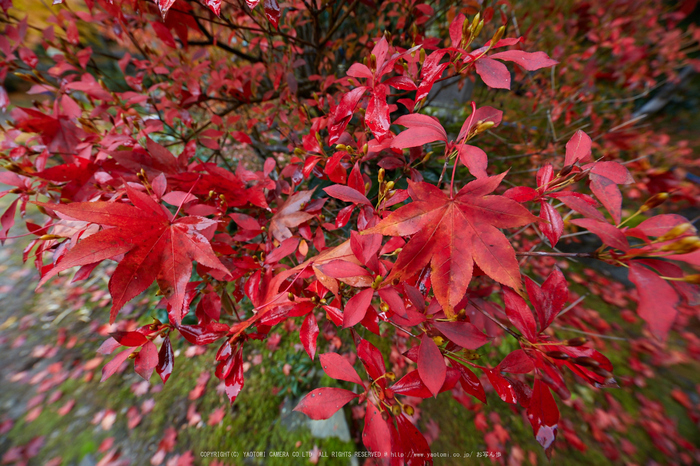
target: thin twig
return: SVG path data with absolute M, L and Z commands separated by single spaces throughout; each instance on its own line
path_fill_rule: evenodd
M 527 256 L 544 257 L 548 256 L 557 257 L 573 257 L 593 258 L 595 257 L 594 253 L 589 252 L 585 253 L 576 253 L 554 252 L 516 252 L 516 256 Z

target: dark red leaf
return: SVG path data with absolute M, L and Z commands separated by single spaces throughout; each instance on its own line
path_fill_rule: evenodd
M 225 331 L 212 330 L 209 326 L 197 325 L 188 326 L 187 324 L 179 327 L 178 329 L 182 336 L 189 342 L 195 345 L 207 345 L 223 337 L 227 333 Z
M 344 308 L 343 328 L 347 328 L 352 327 L 361 321 L 364 317 L 371 303 L 374 291 L 372 288 L 367 288 L 354 296 L 347 302 Z
M 130 347 L 136 347 L 142 345 L 148 341 L 146 337 L 143 333 L 133 331 L 131 332 L 117 331 L 110 334 L 120 345 Z
M 569 295 L 568 287 L 566 279 L 558 267 L 555 267 L 543 284 L 541 288 L 533 281 L 528 278 L 525 281 L 526 287 L 530 300 L 534 307 L 540 324 L 540 331 L 546 329 L 563 308 L 568 299 Z
M 393 392 L 397 394 L 422 398 L 428 398 L 434 396 L 421 379 L 418 371 L 414 370 L 409 372 L 397 382 L 390 387 Z M 448 368 L 446 372 L 446 378 L 444 383 L 440 389 L 440 392 L 451 390 L 459 380 L 461 373 L 458 369 Z
M 244 374 L 242 354 L 242 349 L 240 346 L 233 356 L 234 361 L 233 366 L 229 375 L 225 380 L 225 391 L 231 403 L 233 403 L 244 386 Z
M 406 465 L 429 464 L 433 462 L 425 459 L 431 457 L 431 451 L 427 441 L 421 432 L 417 429 L 415 425 L 402 414 L 396 417 L 398 434 L 402 445 L 404 454 L 407 459 Z
M 508 288 L 503 289 L 506 314 L 508 318 L 516 327 L 529 341 L 534 342 L 537 340 L 537 327 L 534 316 L 524 299 L 516 293 Z
M 535 367 L 532 361 L 521 348 L 510 353 L 499 363 L 498 368 L 501 372 L 506 372 L 510 373 L 523 374 L 531 372 Z
M 221 380 L 225 380 L 230 374 L 235 364 L 235 355 L 232 354 L 227 358 L 220 362 L 217 366 L 215 372 L 215 376 Z
M 299 332 L 300 339 L 304 348 L 311 359 L 313 360 L 316 352 L 316 341 L 319 334 L 319 328 L 314 315 L 311 311 L 303 322 Z
M 559 411 L 556 403 L 547 386 L 540 379 L 535 379 L 533 391 L 527 414 L 533 428 L 533 432 L 537 440 L 548 453 L 550 452 L 556 437 L 559 418 Z
M 519 267 L 511 244 L 498 228 L 522 226 L 536 219 L 523 206 L 503 196 L 487 195 L 495 190 L 503 177 L 502 175 L 478 179 L 465 185 L 454 198 L 449 198 L 445 193 L 428 183 L 414 183 L 409 180 L 409 189 L 413 202 L 393 212 L 374 227 L 366 230 L 362 234 L 378 233 L 394 236 L 413 235 L 408 244 L 403 247 L 387 280 L 407 280 L 420 274 L 426 265 L 431 264 L 431 280 L 436 297 L 448 318 L 455 315 L 454 307 L 462 301 L 472 276 L 474 262 L 484 272 L 497 281 L 518 290 L 522 289 Z
M 486 398 L 485 391 L 478 377 L 468 368 L 460 364 L 455 363 L 456 368 L 460 371 L 460 383 L 464 391 L 478 399 L 483 403 L 487 403 Z
M 549 240 L 552 247 L 556 246 L 557 242 L 564 232 L 564 223 L 562 218 L 558 211 L 550 204 L 543 200 L 540 203 L 541 208 L 539 216 L 545 221 L 540 223 L 540 228 L 542 232 Z
M 0 224 L 2 228 L 0 231 L 0 243 L 3 245 L 10 231 L 15 222 L 16 210 L 18 204 L 19 198 L 15 199 L 5 211 L 0 218 Z
M 437 321 L 432 324 L 447 338 L 454 343 L 462 347 L 470 350 L 474 350 L 489 342 L 492 339 L 482 332 L 474 325 L 468 322 L 441 322 Z
M 278 28 L 279 19 L 281 15 L 280 10 L 277 0 L 264 0 L 264 8 L 265 14 L 269 22 L 276 28 Z
M 342 97 L 341 101 L 335 109 L 332 115 L 332 119 L 329 126 L 329 144 L 335 144 L 338 140 L 345 129 L 351 118 L 360 99 L 361 99 L 367 88 L 365 86 L 361 86 L 350 91 Z
M 518 400 L 518 397 L 512 383 L 509 379 L 502 376 L 495 371 L 490 369 L 485 369 L 484 371 L 495 390 L 501 399 L 506 402 L 512 404 L 517 404 Z
M 367 402 L 364 427 L 362 434 L 362 439 L 364 444 L 368 451 L 374 452 L 379 457 L 390 458 L 394 445 L 394 439 L 397 437 L 393 424 L 384 419 L 380 410 L 371 403 Z
M 365 369 L 371 378 L 373 380 L 377 380 L 386 372 L 384 359 L 380 351 L 374 346 L 366 340 L 362 340 L 357 347 L 357 354 L 365 367 Z
M 436 397 L 444 383 L 446 376 L 446 368 L 443 356 L 440 350 L 431 338 L 424 334 L 421 339 L 417 365 L 420 378 L 434 396 Z
M 367 108 L 365 115 L 365 120 L 367 125 L 372 132 L 376 139 L 380 142 L 389 134 L 389 129 L 391 124 L 389 106 L 387 103 L 386 88 L 385 84 L 377 84 L 373 90 Z
M 386 287 L 378 290 L 378 294 L 383 301 L 386 302 L 390 309 L 393 313 L 405 318 L 408 318 L 407 311 L 405 305 L 404 299 L 400 296 L 398 291 L 393 287 Z
M 443 72 L 450 63 L 439 63 L 447 51 L 441 50 L 436 50 L 427 57 L 423 63 L 421 71 L 421 81 L 416 93 L 415 102 L 417 103 L 426 97 L 427 97 L 434 84 L 441 76 Z
M 539 197 L 538 191 L 532 188 L 528 187 L 515 187 L 509 189 L 502 194 L 506 197 L 520 203 L 531 201 Z
M 605 221 L 605 216 L 596 208 L 598 204 L 592 197 L 580 193 L 566 191 L 562 192 L 558 192 L 548 193 L 548 196 L 559 200 L 572 210 L 590 218 L 601 221 Z
M 158 363 L 156 367 L 156 370 L 164 383 L 166 383 L 174 367 L 174 356 L 169 336 L 166 336 L 159 351 Z

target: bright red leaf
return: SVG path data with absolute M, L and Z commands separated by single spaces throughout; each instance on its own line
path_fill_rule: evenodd
M 328 387 L 324 388 L 319 388 L 312 391 L 304 397 L 293 410 L 302 412 L 314 420 L 321 420 L 328 419 L 347 403 L 359 395 L 344 389 Z

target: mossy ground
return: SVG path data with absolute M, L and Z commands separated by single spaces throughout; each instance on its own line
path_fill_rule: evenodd
M 99 367 L 93 370 L 95 376 L 90 382 L 69 378 L 47 392 L 61 390 L 61 398 L 45 406 L 37 418 L 29 422 L 24 414 L 17 418 L 12 428 L 0 438 L 0 450 L 27 443 L 37 436 L 44 436 L 44 447 L 28 464 L 44 464 L 52 458 L 61 457 L 64 465 L 80 464 L 88 457 L 94 463 L 105 453 L 99 448 L 106 439 L 113 438 L 115 447 L 134 464 L 147 464 L 155 453 L 166 429 L 171 427 L 177 430 L 177 442 L 171 455 L 191 451 L 195 464 L 211 464 L 213 459 L 200 457 L 201 451 L 269 451 L 308 452 L 315 446 L 326 452 L 361 450 L 362 445 L 335 439 L 315 439 L 305 427 L 289 430 L 280 419 L 280 408 L 286 396 L 293 400 L 314 386 L 344 385 L 323 375 L 299 347 L 297 333 L 277 329 L 281 339 L 275 352 L 268 349 L 267 342 L 251 341 L 246 345 L 246 354 L 259 356 L 262 364 L 252 364 L 246 375 L 245 386 L 232 408 L 223 394 L 217 393 L 218 380 L 211 377 L 201 398 L 190 400 L 189 393 L 196 387 L 198 374 L 213 371 L 214 348 L 191 358 L 184 356 L 187 346 L 178 341 L 174 346 L 180 350 L 172 376 L 160 391 L 151 388 L 147 394 L 136 395 L 132 387 L 140 381 L 131 368 L 99 384 Z M 45 369 L 50 362 L 61 361 L 67 370 L 72 370 L 94 357 L 96 349 L 104 338 L 90 332 L 90 320 L 105 322 L 106 309 L 88 301 L 80 311 L 68 314 L 59 324 L 81 338 L 72 349 L 61 348 L 59 354 L 47 362 L 30 356 L 30 350 L 38 345 L 56 342 L 57 326 L 47 324 L 66 308 L 58 304 L 65 289 L 52 287 L 23 301 L 18 298 L 34 279 L 23 274 L 4 299 L 6 306 L 0 317 L 4 341 L 0 341 L 1 362 L 8 374 L 23 370 L 36 372 Z M 670 396 L 675 387 L 691 393 L 700 381 L 700 368 L 696 362 L 662 367 L 654 366 L 655 376 L 647 379 L 644 387 L 626 385 L 613 389 L 596 389 L 571 383 L 572 399 L 583 398 L 587 410 L 609 409 L 606 393 L 619 403 L 626 414 L 639 421 L 642 415 L 638 394 L 659 402 L 684 438 L 697 445 L 700 431 L 687 415 L 686 410 Z M 421 427 L 425 431 L 429 419 L 438 424 L 439 434 L 431 446 L 433 451 L 447 453 L 449 457 L 436 460 L 436 464 L 465 464 L 465 458 L 451 458 L 452 453 L 472 452 L 469 463 L 491 463 L 489 459 L 475 457 L 478 452 L 487 450 L 483 432 L 474 427 L 475 412 L 467 410 L 447 393 L 421 403 Z M 546 465 L 546 458 L 521 410 L 511 408 L 490 391 L 484 413 L 496 413 L 509 437 L 504 446 L 506 456 L 516 447 L 521 448 L 526 465 L 531 457 Z M 559 402 L 562 418 L 572 421 L 576 432 L 588 449 L 583 453 L 559 441 L 551 462 L 558 465 L 595 464 L 615 464 L 606 457 L 579 412 Z M 645 430 L 635 422 L 625 432 L 605 431 L 615 439 L 625 438 L 637 448 L 636 454 L 621 457 L 622 461 L 642 464 L 652 460 L 664 465 L 673 461 L 654 446 Z M 625 339 L 640 337 L 643 325 L 624 322 L 617 307 L 610 305 L 600 296 L 592 294 L 586 298 L 585 306 L 598 312 L 603 319 L 619 329 L 615 334 Z M 612 360 L 617 378 L 629 378 L 635 374 L 630 367 L 631 350 L 629 341 L 606 341 L 605 354 Z M 10 382 L 5 376 L 0 381 L 0 401 L 6 407 L 8 401 L 24 406 L 37 390 L 35 385 Z M 485 351 L 487 362 L 494 365 L 517 346 L 513 339 L 505 339 L 501 344 Z M 154 402 L 153 408 L 132 430 L 128 426 L 127 410 L 132 407 L 140 408 L 151 397 Z M 248 460 L 244 464 L 293 464 L 307 460 L 268 457 Z M 389 362 L 390 342 L 363 331 L 363 336 L 375 344 Z M 13 278 L 21 267 L 14 257 L 3 261 L 3 277 Z M 93 422 L 102 409 L 116 413 L 115 423 L 105 430 L 99 421 Z M 192 403 L 203 418 L 201 424 L 189 425 L 187 411 Z M 211 413 L 222 406 L 227 411 L 221 422 L 210 426 L 207 422 Z M 69 399 L 76 399 L 75 407 L 63 417 L 57 410 Z M 681 337 L 673 333 L 669 339 L 670 349 L 683 350 Z M 351 411 L 347 407 L 346 414 L 357 440 L 362 423 L 351 420 Z M 348 464 L 347 460 L 321 456 L 319 464 Z M 10 346 L 19 335 L 26 335 L 27 341 L 16 350 Z M 588 291 L 587 286 L 574 284 L 571 290 L 581 296 Z M 561 338 L 580 336 L 562 329 L 556 329 Z M 33 317 L 29 327 L 20 326 L 23 317 Z M 148 321 L 150 304 L 143 309 L 142 321 Z M 158 376 L 154 374 L 150 387 L 161 386 Z M 284 364 L 292 365 L 292 373 L 284 375 Z M 568 273 L 582 272 L 579 266 L 572 266 Z M 4 325 L 14 316 L 14 323 Z
M 315 446 L 326 452 L 362 449 L 361 445 L 334 439 L 314 439 L 304 426 L 290 431 L 280 421 L 280 408 L 286 395 L 294 399 L 312 386 L 327 386 L 339 383 L 321 375 L 310 364 L 286 377 L 281 370 L 285 363 L 295 363 L 299 356 L 308 359 L 298 348 L 296 332 L 286 334 L 278 328 L 282 337 L 276 351 L 269 350 L 264 342 L 251 341 L 246 350 L 262 357 L 262 364 L 252 365 L 246 374 L 246 386 L 233 406 L 229 406 L 224 394 L 217 393 L 218 380 L 211 377 L 202 396 L 194 401 L 188 395 L 195 387 L 200 373 L 212 370 L 214 347 L 201 355 L 188 358 L 182 354 L 177 358 L 174 372 L 162 390 L 136 396 L 132 386 L 140 380 L 130 368 L 101 384 L 96 377 L 90 382 L 69 378 L 57 387 L 63 394 L 60 400 L 45 407 L 40 415 L 30 423 L 21 418 L 5 436 L 4 445 L 23 445 L 39 435 L 45 436 L 44 448 L 34 460 L 38 465 L 60 455 L 65 465 L 78 464 L 87 456 L 98 459 L 102 453 L 98 449 L 104 440 L 112 437 L 124 456 L 133 459 L 135 464 L 146 464 L 155 453 L 165 430 L 173 426 L 177 431 L 177 443 L 173 452 L 191 451 L 197 464 L 210 464 L 213 459 L 199 457 L 202 451 L 269 451 L 308 452 Z M 684 408 L 673 400 L 669 392 L 677 387 L 690 389 L 700 381 L 700 367 L 695 363 L 655 369 L 658 375 L 647 380 L 647 386 L 598 389 L 572 384 L 572 399 L 583 398 L 588 409 L 609 409 L 606 392 L 620 403 L 626 413 L 636 419 L 640 416 L 640 403 L 636 393 L 661 402 L 668 415 L 675 423 L 680 434 L 691 442 L 700 438 L 698 427 L 687 416 Z M 490 463 L 489 459 L 475 457 L 478 452 L 487 450 L 483 432 L 474 427 L 475 412 L 467 410 L 447 393 L 435 399 L 425 400 L 421 405 L 421 425 L 424 429 L 430 419 L 439 426 L 439 435 L 432 445 L 433 451 L 447 453 L 448 457 L 435 460 L 437 464 L 465 464 L 465 458 L 452 458 L 452 453 L 472 452 L 470 463 Z M 504 448 L 522 448 L 526 464 L 533 455 L 539 463 L 546 464 L 546 458 L 521 410 L 503 403 L 494 392 L 489 392 L 485 414 L 496 412 L 509 438 Z M 553 458 L 556 464 L 613 464 L 601 451 L 583 419 L 574 409 L 559 402 L 562 417 L 573 422 L 577 434 L 588 447 L 585 453 L 566 446 L 565 442 L 558 442 Z M 670 462 L 651 442 L 649 436 L 639 425 L 633 424 L 624 432 L 606 432 L 614 437 L 624 437 L 637 447 L 636 455 L 622 457 L 626 461 L 643 463 L 651 459 L 662 464 Z M 626 341 L 616 341 L 604 351 L 614 364 L 616 376 L 625 378 L 635 375 L 629 366 L 630 348 Z M 590 295 L 585 305 L 598 311 L 602 317 L 613 324 L 621 322 L 619 311 L 599 297 Z M 133 430 L 127 427 L 127 409 L 140 406 L 150 397 L 155 401 L 153 409 Z M 100 339 L 94 338 L 83 341 L 70 351 L 71 357 L 85 361 L 93 356 Z M 494 364 L 516 347 L 511 339 L 505 339 L 502 343 L 485 351 L 487 362 Z M 116 420 L 108 431 L 91 421 L 102 408 L 116 412 Z M 390 350 L 389 340 L 365 334 L 382 351 L 388 362 Z M 290 458 L 247 459 L 246 464 L 289 464 Z M 192 402 L 202 417 L 200 425 L 188 425 L 187 411 Z M 218 424 L 210 426 L 207 422 L 210 413 L 223 406 L 227 413 Z M 76 404 L 68 414 L 61 416 L 56 411 L 68 399 L 76 399 Z M 639 336 L 642 326 L 626 324 L 624 336 Z M 318 464 L 347 464 L 347 460 L 321 457 Z M 582 294 L 586 291 L 582 285 L 573 285 L 572 291 Z M 151 386 L 160 385 L 158 377 L 153 375 Z M 176 344 L 183 353 L 187 346 Z M 22 390 L 21 386 L 14 385 L 11 389 Z M 350 420 L 350 409 L 345 412 Z

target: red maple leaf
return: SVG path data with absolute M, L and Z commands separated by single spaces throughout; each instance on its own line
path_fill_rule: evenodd
M 498 282 L 518 290 L 522 289 L 519 267 L 511 244 L 499 228 L 519 227 L 537 220 L 529 211 L 516 202 L 502 196 L 491 195 L 506 174 L 482 178 L 466 184 L 454 197 L 450 197 L 435 186 L 427 183 L 414 183 L 409 180 L 409 194 L 414 201 L 392 213 L 373 228 L 365 230 L 362 234 L 380 233 L 391 236 L 414 236 L 402 250 L 387 280 L 388 284 L 394 279 L 407 280 L 419 273 L 427 264 L 431 263 L 431 278 L 435 295 L 447 315 L 451 317 L 455 315 L 455 306 L 462 300 L 472 277 L 474 262 L 489 276 Z
M 39 286 L 60 272 L 72 267 L 92 264 L 124 254 L 109 282 L 109 288 L 113 301 L 109 321 L 113 323 L 118 312 L 126 303 L 144 291 L 156 280 L 163 294 L 171 306 L 170 316 L 178 326 L 181 322 L 185 297 L 185 288 L 191 276 L 193 259 L 203 266 L 229 273 L 214 253 L 203 231 L 215 227 L 216 222 L 207 218 L 192 216 L 176 218 L 149 196 L 127 186 L 127 195 L 134 206 L 113 202 L 88 202 L 63 205 L 36 203 L 70 217 L 112 228 L 106 228 L 80 241 L 50 270 L 43 276 Z

